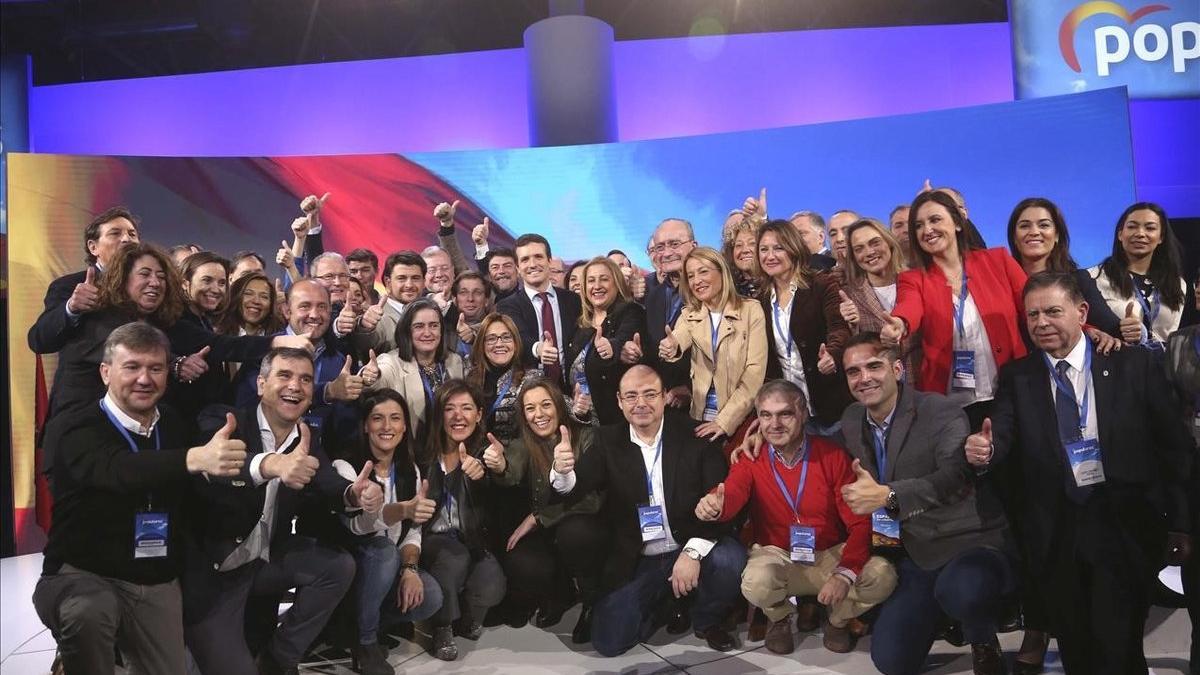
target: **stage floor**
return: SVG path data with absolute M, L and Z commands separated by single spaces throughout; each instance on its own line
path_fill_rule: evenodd
M 450 664 L 432 658 L 417 644 L 404 640 L 391 651 L 390 662 L 403 673 L 519 673 L 523 675 L 593 673 L 647 674 L 652 673 L 688 673 L 702 675 L 764 673 L 833 674 L 858 675 L 875 672 L 869 658 L 869 637 L 860 641 L 855 651 L 841 656 L 824 650 L 819 633 L 797 635 L 798 650 L 788 658 L 769 653 L 757 642 L 726 654 L 714 652 L 689 634 L 674 640 L 663 632 L 620 657 L 607 659 L 571 644 L 569 634 L 577 615 L 577 608 L 568 612 L 561 624 L 548 631 L 529 626 L 518 630 L 505 627 L 487 629 L 478 644 L 459 639 L 460 659 Z M 0 672 L 4 675 L 42 675 L 48 672 L 54 653 L 54 639 L 39 621 L 29 600 L 42 566 L 40 553 L 0 560 L 0 655 Z M 1145 643 L 1152 674 L 1161 675 L 1187 672 L 1190 626 L 1185 610 L 1152 609 Z M 928 674 L 945 675 L 971 672 L 970 647 L 958 648 L 941 641 L 935 643 Z M 350 674 L 348 659 L 329 660 L 305 665 L 300 672 Z M 1020 642 L 1020 632 L 1000 636 L 1007 658 L 1011 660 Z M 1046 673 L 1062 673 L 1053 642 Z M 1168 579 L 1168 584 L 1178 589 L 1177 579 Z M 743 624 L 739 639 L 746 638 Z

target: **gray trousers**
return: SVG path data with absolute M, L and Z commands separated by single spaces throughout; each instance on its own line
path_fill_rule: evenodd
M 502 569 L 497 560 L 489 553 L 485 553 L 477 560 L 473 560 L 469 549 L 454 535 L 446 533 L 427 533 L 422 536 L 421 566 L 439 583 L 443 598 L 441 607 L 432 619 L 435 626 L 447 626 L 462 616 L 462 604 L 466 603 L 472 623 L 481 623 L 488 609 L 497 604 L 503 599 L 506 589 L 506 580 Z
M 34 607 L 40 619 L 51 631 L 58 643 L 66 673 L 114 673 L 114 646 L 118 646 L 127 659 L 129 672 L 135 675 L 182 675 L 186 672 L 180 585 L 177 581 L 154 585 L 142 585 L 102 576 L 64 564 L 58 574 L 41 576 L 33 595 Z

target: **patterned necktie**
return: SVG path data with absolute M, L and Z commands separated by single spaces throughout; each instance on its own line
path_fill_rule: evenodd
M 548 292 L 542 292 L 537 294 L 542 300 L 541 325 L 542 329 L 542 336 L 539 336 L 539 340 L 548 332 L 556 347 L 559 343 L 555 322 L 555 316 Z M 544 366 L 545 373 L 547 377 L 562 385 L 562 372 L 561 367 L 557 361 L 556 363 Z

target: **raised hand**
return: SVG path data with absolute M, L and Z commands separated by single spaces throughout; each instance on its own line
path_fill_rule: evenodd
M 924 181 L 922 186 L 918 193 L 918 194 L 922 194 L 933 190 L 930 179 L 926 178 Z
M 559 351 L 556 344 L 549 331 L 543 333 L 539 351 L 539 358 L 541 363 L 545 365 L 553 365 L 558 363 L 559 357 Z
M 640 333 L 634 333 L 633 338 L 624 344 L 621 351 L 621 362 L 630 365 L 638 363 L 643 357 L 643 353 L 641 343 Z
M 267 457 L 272 461 L 269 466 L 273 469 L 271 477 L 278 477 L 285 486 L 292 489 L 299 490 L 303 488 L 311 481 L 319 465 L 319 460 L 309 455 L 311 432 L 306 423 L 300 422 L 299 427 L 300 441 L 296 448 L 287 454 L 273 453 Z
M 837 363 L 826 347 L 825 343 L 821 343 L 819 347 L 817 368 L 820 373 L 826 375 L 831 375 L 837 372 Z
M 277 278 L 274 281 L 274 290 L 276 298 L 276 303 L 277 307 L 280 307 L 286 303 L 286 292 L 283 286 L 281 279 Z
M 308 216 L 301 216 L 294 219 L 291 224 L 290 227 L 295 237 L 302 239 L 306 238 L 310 225 L 310 220 Z
M 460 310 L 456 327 L 456 332 L 462 342 L 466 344 L 472 344 L 475 338 L 476 332 L 469 324 L 464 314 Z
M 611 358 L 613 354 L 613 349 L 610 341 L 603 334 L 603 325 L 596 327 L 596 332 L 593 343 L 597 356 L 606 360 Z
M 313 335 L 311 327 L 309 330 L 297 335 L 279 335 L 272 338 L 271 344 L 272 348 L 289 348 L 304 349 L 312 352 L 314 348 L 312 341 Z
M 99 300 L 99 290 L 96 285 L 96 270 L 95 266 L 89 266 L 86 271 L 84 280 L 76 286 L 66 304 L 67 309 L 73 314 L 80 314 L 92 311 L 96 308 Z
M 1120 319 L 1119 326 L 1122 339 L 1128 344 L 1136 344 L 1141 343 L 1143 327 L 1141 319 L 1135 316 L 1135 303 L 1131 301 L 1127 303 L 1124 317 Z
M 695 508 L 695 515 L 699 520 L 709 522 L 715 521 L 719 519 L 723 511 L 725 495 L 725 487 L 723 482 L 718 485 L 716 490 L 705 495 L 700 500 Z
M 730 465 L 735 464 L 743 458 L 747 458 L 751 461 L 757 460 L 760 450 L 761 440 L 761 436 L 758 432 L 761 424 L 756 416 L 752 421 L 748 427 L 746 432 L 740 445 L 733 450 L 730 455 Z
M 839 290 L 839 295 L 841 302 L 839 305 L 839 311 L 843 319 L 853 328 L 857 325 L 860 319 L 858 309 L 856 304 L 843 290 Z
M 504 446 L 495 437 L 492 433 L 488 433 L 487 436 L 489 443 L 483 454 L 483 462 L 487 469 L 498 474 L 502 474 L 506 470 L 507 465 Z
M 286 269 L 291 269 L 294 265 L 294 256 L 291 250 L 291 247 L 287 245 L 286 241 L 281 241 L 281 246 L 276 255 L 275 260 L 277 264 Z
M 191 473 L 202 473 L 212 476 L 229 477 L 238 475 L 244 465 L 246 457 L 246 446 L 243 441 L 231 438 L 232 433 L 236 430 L 236 419 L 232 413 L 227 413 L 225 423 L 205 445 L 189 449 L 186 458 L 187 470 Z
M 571 473 L 574 469 L 575 461 L 575 457 L 571 442 L 571 437 L 569 429 L 564 425 L 560 427 L 560 440 L 555 446 L 553 450 L 553 469 L 560 474 L 566 474 Z
M 905 334 L 905 325 L 902 319 L 893 316 L 888 318 L 881 329 L 880 334 L 882 343 L 886 346 L 894 347 L 899 345 Z
M 630 274 L 628 279 L 628 283 L 630 287 L 630 291 L 635 300 L 640 301 L 644 299 L 646 292 L 646 278 L 642 270 L 635 265 L 630 268 Z
M 484 222 L 473 227 L 471 236 L 474 244 L 478 247 L 486 245 L 487 243 L 490 231 L 490 223 L 489 218 L 485 216 L 483 221 Z
M 314 195 L 307 196 L 300 204 L 301 211 L 306 214 L 308 222 L 308 230 L 314 228 L 320 225 L 320 213 L 331 194 L 327 192 L 322 197 L 318 198 Z
M 209 369 L 206 357 L 211 348 L 209 346 L 205 346 L 197 352 L 188 356 L 181 360 L 178 372 L 181 382 L 190 383 L 197 379 L 206 373 Z
M 473 480 L 481 480 L 485 475 L 485 470 L 483 464 L 467 452 L 465 444 L 460 442 L 459 447 L 459 453 L 460 467 L 468 479 Z
M 360 369 L 359 373 L 364 387 L 369 387 L 374 385 L 381 377 L 381 371 L 378 365 L 377 358 L 374 350 L 370 348 L 368 362 Z
M 856 478 L 855 482 L 842 485 L 841 492 L 843 499 L 852 512 L 859 515 L 865 515 L 873 512 L 886 505 L 889 489 L 877 483 L 867 470 L 861 466 L 860 460 L 855 459 L 851 465 Z
M 572 399 L 572 412 L 577 418 L 582 419 L 592 410 L 592 399 L 589 393 L 585 392 L 580 383 L 576 382 Z
M 434 515 L 436 508 L 436 502 L 428 498 L 428 480 L 422 480 L 416 495 L 411 501 L 410 518 L 414 524 L 421 525 L 429 521 Z
M 344 304 L 335 321 L 335 331 L 337 335 L 344 336 L 353 332 L 358 322 L 358 318 L 349 302 Z
M 383 317 L 385 307 L 388 297 L 386 293 L 380 293 L 380 300 L 376 303 L 369 306 L 364 312 L 360 320 L 360 325 L 363 330 L 367 332 L 374 331 Z
M 436 205 L 433 212 L 434 217 L 441 223 L 445 225 L 452 223 L 460 200 L 456 200 L 452 203 L 442 202 Z
M 661 359 L 665 361 L 671 361 L 678 358 L 680 351 L 679 343 L 676 338 L 670 325 L 666 323 L 665 330 L 665 337 L 659 344 L 658 352 Z
M 379 484 L 369 479 L 374 468 L 374 463 L 368 460 L 350 487 L 350 492 L 358 506 L 368 513 L 377 513 L 382 509 L 384 496 Z
M 336 378 L 327 384 L 326 398 L 341 401 L 351 401 L 356 400 L 361 396 L 363 389 L 363 378 L 351 372 L 352 358 L 347 355 L 342 369 Z
M 969 464 L 978 467 L 986 466 L 990 463 L 993 452 L 993 441 L 992 424 L 990 418 L 984 419 L 980 432 L 968 436 L 964 445 L 965 455 Z

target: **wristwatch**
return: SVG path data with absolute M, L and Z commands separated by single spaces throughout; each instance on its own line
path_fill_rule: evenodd
M 701 560 L 701 555 L 699 551 L 691 547 L 683 548 L 683 554 L 693 560 L 697 561 Z
M 411 571 L 414 573 L 419 573 L 419 566 L 415 563 L 405 563 L 400 566 L 401 568 L 401 574 L 405 571 Z
M 890 490 L 886 499 L 885 507 L 888 512 L 899 512 L 898 498 L 896 493 L 894 490 Z

